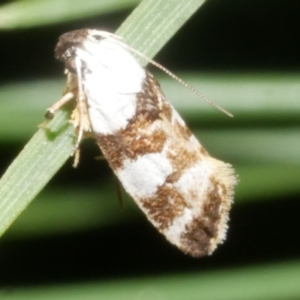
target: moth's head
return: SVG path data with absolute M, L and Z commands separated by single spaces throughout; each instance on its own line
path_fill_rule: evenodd
M 76 47 L 80 47 L 86 39 L 86 38 L 88 34 L 88 29 L 79 29 L 81 30 L 76 30 L 65 33 L 60 36 L 56 45 L 55 50 L 55 57 L 60 60 L 64 62 L 65 62 L 74 56 Z
M 114 37 L 114 35 L 108 32 L 90 29 L 79 29 L 81 30 L 76 30 L 65 33 L 60 36 L 57 44 L 55 48 L 55 57 L 59 60 L 65 63 L 67 69 L 71 72 L 75 72 L 75 67 L 76 48 L 80 48 L 84 49 L 86 44 L 90 42 L 93 43 L 98 43 L 102 40 L 106 38 Z

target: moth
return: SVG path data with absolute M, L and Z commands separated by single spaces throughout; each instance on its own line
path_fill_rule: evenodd
M 47 110 L 46 118 L 51 119 L 57 110 L 68 101 L 75 100 L 76 106 L 71 115 L 71 122 L 74 126 L 77 137 L 75 149 L 77 149 L 83 137 L 87 135 L 94 137 L 108 163 L 124 188 L 144 213 L 150 222 L 172 243 L 185 253 L 197 257 L 212 253 L 218 245 L 224 241 L 226 235 L 229 210 L 231 206 L 236 178 L 231 165 L 211 157 L 191 132 L 174 108 L 166 99 L 158 83 L 153 76 L 140 65 L 135 57 L 138 52 L 127 45 L 117 36 L 108 32 L 89 29 L 82 29 L 63 34 L 56 45 L 55 54 L 58 59 L 65 63 L 65 71 L 67 75 L 67 86 L 63 97 Z

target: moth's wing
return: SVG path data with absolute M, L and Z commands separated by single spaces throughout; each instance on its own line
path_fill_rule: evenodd
M 141 92 L 136 95 L 136 113 L 125 128 L 112 135 L 100 135 L 96 137 L 99 145 L 106 158 L 125 189 L 133 198 L 139 207 L 143 210 L 150 222 L 172 243 L 184 252 L 194 256 L 200 256 L 211 253 L 225 238 L 229 211 L 232 202 L 233 190 L 236 180 L 233 170 L 230 165 L 211 157 L 192 134 L 176 111 L 165 98 L 158 84 L 151 74 L 147 73 Z
M 176 111 L 166 100 L 156 80 L 142 68 L 124 45 L 112 35 L 94 30 L 79 30 L 62 36 L 55 50 L 59 58 L 65 61 L 69 70 L 70 78 L 77 82 L 71 92 L 77 93 L 77 106 L 72 115 L 72 121 L 78 133 L 78 142 L 80 141 L 82 133 L 92 128 L 93 133 L 105 157 L 125 188 L 156 228 L 166 236 L 168 240 L 185 252 L 195 256 L 211 253 L 225 237 L 229 210 L 231 205 L 233 189 L 236 182 L 231 166 L 211 157 L 192 134 Z

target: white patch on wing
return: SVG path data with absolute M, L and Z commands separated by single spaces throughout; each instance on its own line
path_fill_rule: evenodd
M 117 174 L 125 189 L 125 190 L 135 198 L 150 198 L 154 196 L 157 190 L 157 188 L 163 184 L 168 176 L 173 172 L 172 166 L 169 160 L 160 153 L 152 153 L 139 156 L 136 160 L 128 159 L 124 160 L 122 169 L 117 170 Z
M 85 68 L 83 75 L 83 89 L 87 98 L 88 109 L 91 124 L 94 132 L 101 134 L 113 134 L 127 126 L 128 122 L 136 113 L 136 94 L 142 90 L 142 85 L 146 76 L 145 71 L 129 53 L 120 45 L 106 38 L 98 43 L 87 41 L 83 44 L 84 49 L 77 48 L 77 56 L 83 61 Z
M 129 120 L 135 115 L 136 111 L 136 95 L 121 95 L 116 93 L 113 96 L 111 92 L 109 95 L 102 90 L 102 95 L 92 95 L 91 93 L 98 90 L 89 87 L 90 94 L 88 100 L 88 108 L 90 121 L 94 132 L 100 134 L 114 134 L 118 131 L 125 128 L 128 124 L 128 120 Z
M 178 190 L 185 199 L 188 205 L 195 207 L 199 207 L 201 210 L 201 206 L 206 198 L 205 196 L 209 187 L 209 179 L 208 181 L 209 176 L 214 169 L 210 163 L 206 160 L 201 160 L 203 161 L 199 161 L 191 167 L 186 169 L 177 182 L 174 183 L 174 188 Z

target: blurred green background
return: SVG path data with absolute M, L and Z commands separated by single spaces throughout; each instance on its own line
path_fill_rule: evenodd
M 127 195 L 123 191 L 123 211 L 118 201 L 115 179 L 106 162 L 94 160 L 100 154 L 93 140 L 83 142 L 80 163 L 77 169 L 72 168 L 72 157 L 68 160 L 47 185 L 0 239 L 0 299 L 219 299 L 300 299 L 300 283 L 299 202 L 300 190 L 299 177 L 300 121 L 299 30 L 299 1 L 207 0 L 156 56 L 156 60 L 202 92 L 205 96 L 233 113 L 233 119 L 227 117 L 206 104 L 178 83 L 153 68 L 149 68 L 158 78 L 168 99 L 178 110 L 210 154 L 233 165 L 240 179 L 231 216 L 228 238 L 212 256 L 196 259 L 185 256 L 170 244 L 150 224 Z M 60 34 L 78 28 L 98 28 L 114 32 L 131 13 L 140 1 L 116 1 L 23 0 L 19 1 L 5 1 L 0 8 L 0 53 L 1 61 L 0 84 L 0 166 L 2 174 L 35 133 L 47 108 L 61 96 L 65 82 L 62 64 L 54 59 L 53 50 Z M 29 185 L 35 175 L 28 171 L 25 177 Z M 146 54 L 151 43 L 138 45 Z M 151 1 L 158 13 L 162 1 Z M 151 34 L 160 35 L 159 27 Z M 185 1 L 194 7 L 196 1 Z M 24 208 L 15 208 L 16 215 Z M 173 20 L 181 19 L 178 13 Z M 49 170 L 53 161 L 48 160 Z M 173 18 L 172 13 L 164 18 Z

